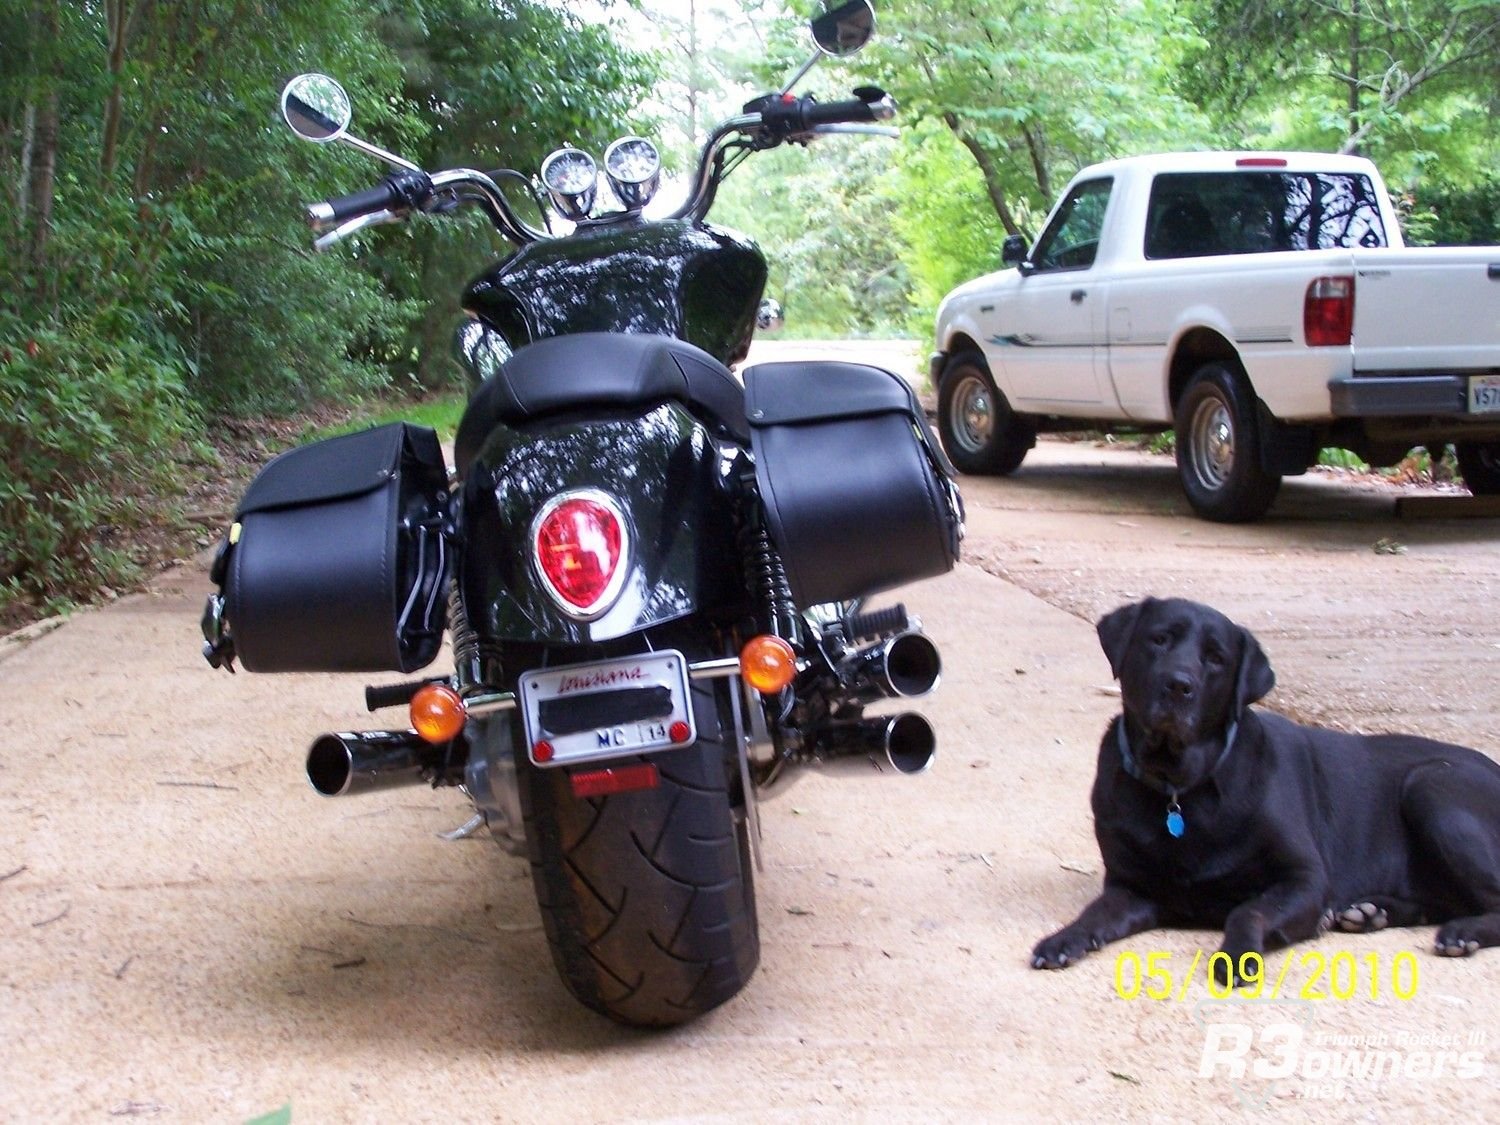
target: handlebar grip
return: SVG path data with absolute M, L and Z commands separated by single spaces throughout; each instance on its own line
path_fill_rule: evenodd
M 829 124 L 856 123 L 870 123 L 882 119 L 876 116 L 876 105 L 858 98 L 825 103 L 811 102 L 804 107 L 804 119 L 808 127 Z
M 443 678 L 427 679 L 384 685 L 367 685 L 365 689 L 365 698 L 367 710 L 372 712 L 380 709 L 408 705 L 419 690 L 432 682 L 442 682 Z
M 422 206 L 431 196 L 433 189 L 432 181 L 425 172 L 417 170 L 402 170 L 389 176 L 375 187 L 311 205 L 308 209 L 309 221 L 317 228 L 328 226 L 361 216 L 387 210 L 393 211 Z
M 874 87 L 863 87 L 855 90 L 853 99 L 822 103 L 809 96 L 794 98 L 789 95 L 770 95 L 747 104 L 746 111 L 759 113 L 761 125 L 778 141 L 792 139 L 805 140 L 810 131 L 821 126 L 848 124 L 867 124 L 890 119 L 896 112 L 895 103 L 884 91 Z
M 386 181 L 375 187 L 310 205 L 308 209 L 309 218 L 315 225 L 324 226 L 341 222 L 362 215 L 399 206 L 402 196 L 394 185 Z

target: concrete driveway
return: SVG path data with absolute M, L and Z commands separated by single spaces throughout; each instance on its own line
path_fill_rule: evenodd
M 807 1121 L 1142 1120 L 1275 1115 L 1316 1121 L 1500 1116 L 1500 950 L 1457 963 L 1430 955 L 1431 928 L 1325 939 L 1267 959 L 1282 977 L 1277 998 L 1214 1000 L 1194 959 L 1217 947 L 1214 933 L 1145 933 L 1058 974 L 1028 968 L 1029 948 L 1093 897 L 1101 875 L 1086 801 L 1098 737 L 1118 703 L 1091 626 L 1095 614 L 1135 595 L 1181 593 L 1214 602 L 1258 632 L 1281 679 L 1269 706 L 1348 727 L 1426 729 L 1500 753 L 1496 527 L 1492 521 L 1398 522 L 1388 493 L 1365 483 L 1294 481 L 1269 522 L 1249 528 L 1215 528 L 1186 517 L 1168 463 L 1138 455 L 1045 441 L 1013 481 L 964 481 L 971 523 L 964 564 L 905 597 L 945 653 L 943 686 L 921 706 L 939 729 L 939 761 L 925 777 L 886 784 L 810 779 L 762 808 L 767 868 L 758 881 L 763 965 L 743 995 L 697 1023 L 665 1035 L 624 1031 L 575 1006 L 554 978 L 524 867 L 484 840 L 439 840 L 467 817 L 462 794 L 414 789 L 335 802 L 315 797 L 300 774 L 303 749 L 316 732 L 362 724 L 359 677 L 223 675 L 198 657 L 197 616 L 208 584 L 200 562 L 165 574 L 152 589 L 0 650 L 0 1120 L 241 1122 L 289 1106 L 291 1121 Z M 1148 999 L 1139 974 L 1148 963 L 1170 983 L 1169 999 Z

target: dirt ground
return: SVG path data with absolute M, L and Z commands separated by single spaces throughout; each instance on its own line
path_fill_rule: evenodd
M 939 760 L 926 776 L 882 785 L 811 777 L 762 808 L 766 868 L 758 878 L 763 965 L 743 995 L 697 1023 L 665 1035 L 624 1031 L 575 1006 L 553 975 L 524 867 L 483 838 L 450 844 L 437 836 L 467 818 L 460 792 L 416 789 L 346 800 L 318 799 L 301 776 L 302 751 L 316 732 L 361 726 L 360 677 L 223 675 L 198 657 L 197 617 L 207 585 L 203 559 L 166 573 L 151 590 L 0 645 L 0 1121 L 240 1122 L 289 1106 L 292 1121 L 784 1121 L 1169 1120 L 1274 1114 L 1299 1120 L 1493 1119 L 1500 1114 L 1500 949 L 1455 962 L 1430 955 L 1432 928 L 1334 936 L 1267 958 L 1277 997 L 1214 999 L 1200 963 L 1218 944 L 1210 932 L 1143 933 L 1058 974 L 1029 969 L 1029 948 L 1093 897 L 1101 875 L 1086 802 L 1098 737 L 1119 703 L 1091 624 L 1099 613 L 1144 594 L 1181 594 L 1213 603 L 1257 632 L 1279 677 L 1268 707 L 1353 730 L 1422 730 L 1499 754 L 1500 544 L 1494 519 L 1399 519 L 1393 489 L 1361 479 L 1290 480 L 1267 521 L 1221 528 L 1189 518 L 1169 460 L 1109 448 L 1045 441 L 1013 480 L 964 480 L 970 527 L 962 565 L 905 596 L 945 654 L 943 685 L 919 705 L 939 730 Z

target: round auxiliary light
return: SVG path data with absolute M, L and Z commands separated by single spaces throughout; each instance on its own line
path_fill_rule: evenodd
M 575 222 L 586 219 L 592 211 L 597 191 L 597 167 L 594 160 L 587 152 L 574 148 L 563 148 L 552 153 L 543 161 L 540 172 L 541 178 L 555 206 L 564 217 Z
M 432 744 L 447 743 L 463 732 L 467 717 L 462 698 L 451 688 L 444 684 L 434 683 L 421 687 L 412 698 L 409 709 L 411 725 L 420 737 Z
M 659 186 L 661 163 L 659 152 L 650 140 L 638 136 L 628 136 L 614 141 L 605 152 L 604 167 L 613 192 L 627 210 L 640 210 L 648 204 Z
M 796 675 L 796 655 L 790 644 L 775 635 L 759 635 L 750 639 L 742 648 L 739 659 L 741 674 L 750 685 L 762 694 L 770 695 L 778 693 L 791 684 Z

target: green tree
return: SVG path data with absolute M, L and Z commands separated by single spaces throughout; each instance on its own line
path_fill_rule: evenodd
M 530 177 L 548 152 L 567 143 L 599 153 L 610 140 L 629 132 L 634 109 L 651 87 L 654 71 L 647 56 L 617 44 L 609 28 L 540 3 L 493 4 L 490 0 L 385 0 L 378 5 L 380 37 L 391 45 L 401 66 L 403 95 L 429 126 L 421 139 L 397 150 L 426 169 L 511 167 Z M 390 291 L 412 301 L 420 312 L 412 318 L 392 373 L 431 390 L 453 380 L 450 343 L 463 285 L 490 259 L 511 249 L 478 212 L 423 223 L 409 238 L 382 236 L 371 240 L 370 260 Z M 518 211 L 534 225 L 542 223 L 533 197 L 521 190 L 513 198 Z M 371 180 L 384 171 L 371 168 L 366 174 Z
M 907 120 L 939 121 L 969 154 L 980 173 L 989 205 L 1008 234 L 1030 234 L 1020 212 L 1043 213 L 1061 182 L 1086 163 L 1130 151 L 1145 151 L 1212 135 L 1207 120 L 1173 88 L 1177 62 L 1197 37 L 1168 0 L 1141 0 L 1120 6 L 1077 0 L 1042 6 L 1011 0 L 969 0 L 956 6 L 931 0 L 895 0 L 881 8 L 883 34 L 860 67 L 872 75 L 882 75 L 905 109 Z
M 346 150 L 303 145 L 276 121 L 276 91 L 299 70 L 329 70 L 346 82 L 360 110 L 359 131 L 388 148 L 435 161 L 484 133 L 502 147 L 528 149 L 550 133 L 587 139 L 637 98 L 643 80 L 630 55 L 615 48 L 603 30 L 534 0 L 364 4 L 346 0 L 302 5 L 285 0 L 103 0 L 92 4 L 15 0 L 0 7 L 0 377 L 0 598 L 40 598 L 114 579 L 126 561 L 107 549 L 106 535 L 155 494 L 169 496 L 182 478 L 175 460 L 211 413 L 284 410 L 321 397 L 380 387 L 424 353 L 420 301 L 429 252 L 413 237 L 378 235 L 335 255 L 315 255 L 302 219 L 304 203 L 369 185 L 383 172 Z
M 1413 115 L 1461 90 L 1479 95 L 1480 103 L 1489 103 L 1500 58 L 1500 4 L 1478 0 L 1274 0 L 1187 0 L 1186 10 L 1204 35 L 1204 45 L 1186 58 L 1185 79 L 1203 101 L 1245 132 L 1255 132 L 1285 99 L 1289 86 L 1306 96 L 1327 145 L 1345 153 L 1361 152 L 1413 124 Z

